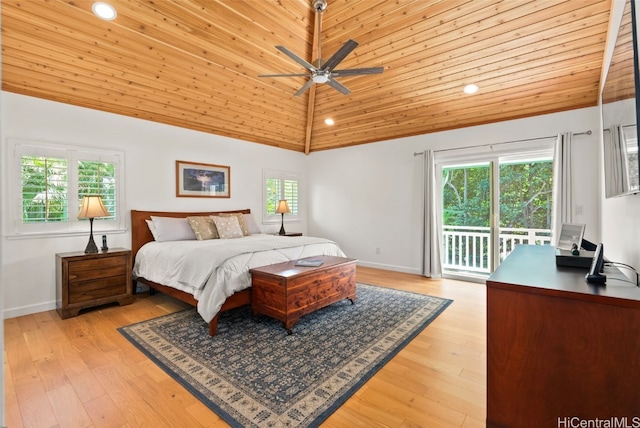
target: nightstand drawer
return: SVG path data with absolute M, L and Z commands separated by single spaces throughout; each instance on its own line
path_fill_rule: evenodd
M 92 260 L 81 260 L 69 262 L 69 281 L 72 283 L 78 281 L 82 281 L 113 276 L 120 276 L 124 277 L 126 275 L 127 261 L 128 256 L 121 256 L 109 257 Z
M 127 292 L 127 280 L 125 275 L 109 277 L 84 281 L 72 282 L 69 286 L 69 303 L 71 304 L 95 300 L 101 298 L 126 294 Z

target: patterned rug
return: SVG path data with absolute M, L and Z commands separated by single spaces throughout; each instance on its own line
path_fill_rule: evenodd
M 194 308 L 121 328 L 120 332 L 152 360 L 233 427 L 314 427 L 319 425 L 448 306 L 451 300 L 358 283 L 355 305 L 345 300 L 302 317 L 293 328 L 293 334 L 287 335 L 281 323 L 265 316 L 253 321 L 249 306 L 222 313 L 219 320 L 217 336 L 210 337 L 206 326 Z

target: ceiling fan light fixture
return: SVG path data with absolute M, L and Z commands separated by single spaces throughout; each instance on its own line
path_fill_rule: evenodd
M 312 77 L 313 82 L 316 83 L 325 83 L 329 80 L 329 76 L 327 74 L 321 73 L 323 74 L 314 74 Z

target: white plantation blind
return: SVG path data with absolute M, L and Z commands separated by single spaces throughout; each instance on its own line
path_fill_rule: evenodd
M 27 223 L 57 221 L 68 221 L 68 170 L 67 159 L 60 157 L 54 157 L 23 155 L 20 157 L 21 173 L 22 205 L 22 222 Z
M 297 174 L 288 172 L 265 170 L 263 173 L 264 190 L 263 211 L 263 222 L 278 222 L 282 219 L 281 215 L 275 212 L 279 200 L 286 199 L 291 212 L 284 215 L 284 220 L 298 220 L 300 215 L 299 198 L 299 178 Z
M 100 195 L 105 206 L 111 215 L 100 219 L 100 220 L 111 219 L 115 219 L 118 203 L 117 186 L 115 173 L 116 173 L 117 164 L 113 162 L 78 161 L 78 195 L 77 204 L 81 203 L 83 196 L 88 195 Z
M 121 206 L 123 183 L 122 175 L 124 154 L 120 152 L 46 143 L 10 139 L 9 143 L 13 159 L 9 166 L 9 179 L 12 184 L 12 198 L 14 202 L 10 217 L 10 225 L 7 229 L 10 235 L 55 234 L 86 232 L 88 220 L 77 220 L 77 212 L 84 195 L 100 195 L 110 214 L 110 217 L 95 218 L 94 231 L 122 230 L 124 226 L 124 214 Z

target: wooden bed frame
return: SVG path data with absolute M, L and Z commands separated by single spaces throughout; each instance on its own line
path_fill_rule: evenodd
M 132 258 L 135 262 L 135 257 L 139 249 L 146 243 L 154 240 L 154 239 L 145 220 L 151 220 L 151 216 L 155 216 L 179 218 L 185 218 L 189 216 L 205 216 L 226 213 L 250 213 L 250 209 L 244 209 L 240 210 L 211 212 L 170 212 L 148 211 L 131 210 L 131 244 Z M 150 287 L 150 292 L 153 290 L 159 291 L 194 306 L 197 306 L 197 300 L 190 294 L 171 287 L 153 282 L 143 278 L 137 278 L 133 283 L 133 292 L 135 295 L 136 287 L 136 282 L 140 282 Z M 246 289 L 238 292 L 228 298 L 222 306 L 221 311 L 227 310 L 242 306 L 250 303 L 250 289 Z M 217 327 L 218 315 L 216 315 L 209 324 L 209 334 L 214 337 Z

